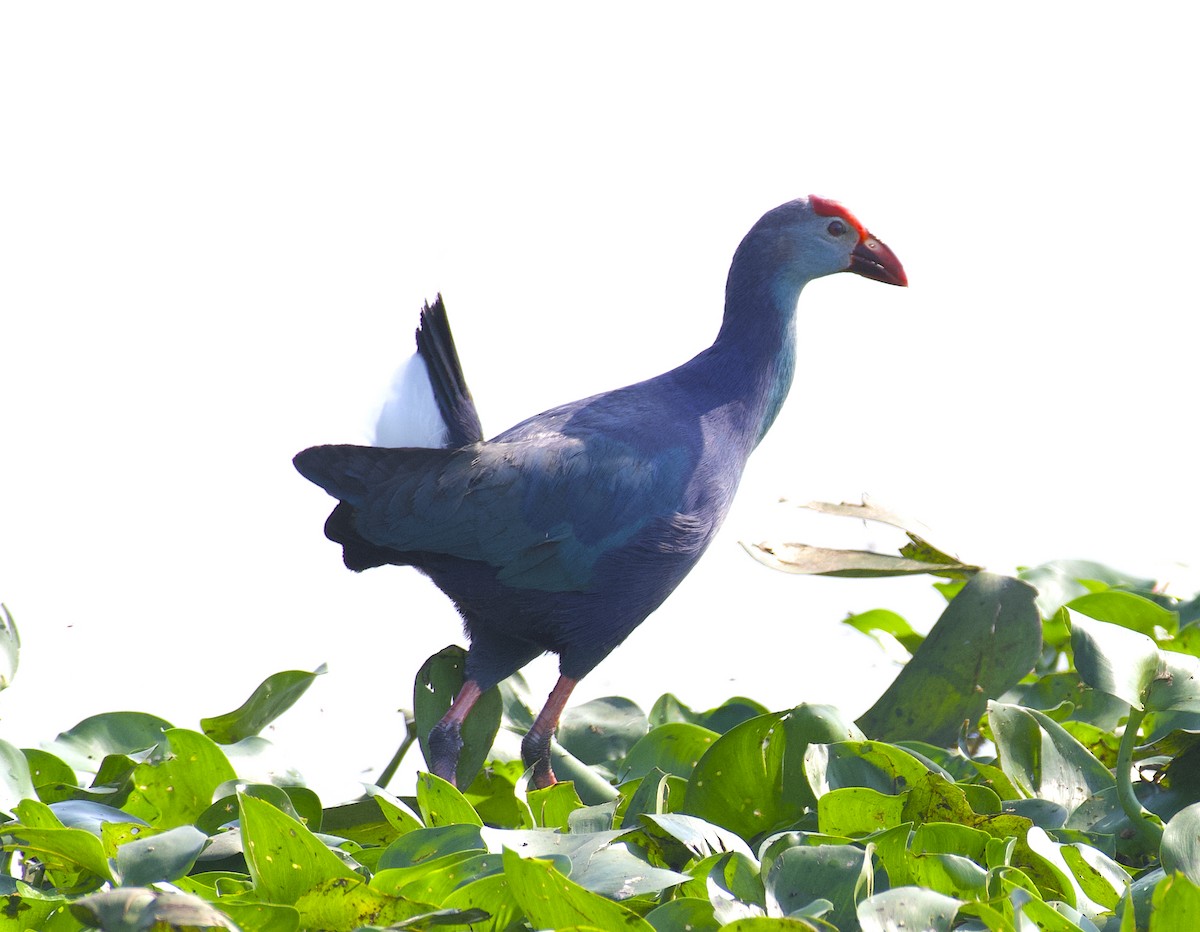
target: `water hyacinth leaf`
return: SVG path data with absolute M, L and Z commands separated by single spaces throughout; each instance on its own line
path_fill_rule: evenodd
M 810 922 L 799 917 L 776 917 L 756 916 L 737 919 L 720 926 L 721 932 L 820 932 L 833 929 L 832 925 L 824 924 L 818 919 Z
M 1200 659 L 1192 656 L 1166 651 L 1160 651 L 1160 664 L 1154 678 L 1146 691 L 1145 708 L 1150 711 L 1169 711 L 1191 713 L 1200 713 Z
M 1174 874 L 1166 877 L 1155 887 L 1152 900 L 1153 911 L 1150 926 L 1154 932 L 1193 932 L 1200 924 L 1200 886 L 1182 874 Z
M 1031 586 L 1010 577 L 981 573 L 973 577 L 947 606 L 933 629 L 882 696 L 856 723 L 865 733 L 880 740 L 918 739 L 939 746 L 949 746 L 957 739 L 964 721 L 977 722 L 990 698 L 999 697 L 1034 668 L 1041 651 L 1041 624 L 1034 602 L 1037 593 Z
M 299 896 L 295 904 L 304 929 L 357 929 L 364 917 L 369 917 L 375 922 L 385 924 L 387 928 L 403 927 L 403 922 L 438 911 L 434 905 L 411 900 L 405 897 L 390 895 L 371 887 L 361 878 L 330 878 L 323 879 Z
M 552 740 L 551 749 L 552 768 L 559 782 L 572 782 L 581 801 L 586 805 L 599 805 L 616 798 L 621 794 L 603 775 L 579 760 L 559 745 L 557 741 Z
M 763 715 L 738 725 L 717 739 L 696 765 L 681 810 L 722 826 L 748 839 L 757 834 L 796 821 L 806 807 L 816 805 L 805 774 L 805 751 L 811 743 L 833 742 L 860 734 L 834 707 L 803 704 L 788 712 Z
M 695 897 L 679 897 L 655 908 L 646 915 L 646 921 L 654 928 L 655 932 L 717 932 L 720 926 L 715 917 L 711 903 L 706 899 Z
M 220 744 L 233 744 L 245 738 L 259 735 L 263 728 L 275 720 L 294 704 L 307 690 L 316 677 L 327 672 L 323 664 L 314 672 L 298 671 L 283 671 L 267 677 L 238 709 L 214 717 L 202 718 L 200 723 L 202 732 Z
M 444 716 L 463 684 L 466 652 L 461 646 L 451 645 L 429 657 L 418 672 L 414 686 L 414 714 L 419 743 L 426 762 L 430 761 L 428 737 L 434 725 Z M 462 725 L 461 734 L 463 745 L 458 760 L 455 782 L 462 786 L 470 785 L 488 757 L 502 720 L 504 704 L 499 688 L 491 688 L 481 696 Z
M 699 818 L 681 813 L 646 815 L 645 821 L 667 835 L 684 845 L 697 860 L 725 852 L 738 852 L 748 858 L 753 858 L 753 853 L 741 836 Z
M 6 606 L 0 602 L 0 691 L 11 685 L 19 664 L 20 642 L 19 634 L 15 622 Z
M 561 746 L 579 760 L 588 765 L 607 765 L 624 759 L 635 744 L 648 733 L 649 725 L 647 717 L 637 705 L 628 699 L 620 697 L 607 697 L 568 707 L 564 712 L 557 733 L 557 740 Z
M 433 774 L 427 773 L 420 773 L 417 778 L 416 799 L 422 820 L 428 828 L 460 824 L 482 826 L 482 820 L 460 791 L 452 784 Z
M 88 717 L 67 731 L 59 734 L 47 748 L 75 769 L 94 773 L 107 755 L 131 755 L 156 747 L 163 739 L 164 732 L 172 727 L 166 720 L 142 712 L 111 712 Z
M 247 865 L 256 891 L 269 902 L 293 905 L 305 893 L 325 881 L 337 878 L 354 879 L 357 875 L 319 839 L 298 821 L 283 813 L 267 802 L 250 796 L 240 795 L 239 800 L 244 848 Z
M 821 832 L 838 836 L 853 837 L 887 829 L 899 825 L 902 821 L 905 800 L 903 796 L 885 794 L 867 787 L 845 787 L 825 793 L 817 801 L 819 828 Z
M 1157 630 L 1173 635 L 1178 629 L 1178 614 L 1132 591 L 1110 590 L 1085 594 L 1069 601 L 1066 608 L 1094 620 L 1115 624 L 1154 637 Z
M 71 904 L 70 911 L 75 918 L 91 927 L 120 932 L 135 932 L 152 929 L 223 929 L 236 930 L 237 926 L 214 905 L 192 895 L 179 893 L 162 893 L 148 888 L 126 887 L 82 897 Z
M 100 837 L 82 829 L 55 827 L 35 827 L 5 825 L 5 833 L 12 839 L 9 843 L 12 848 L 22 852 L 26 858 L 35 858 L 43 864 L 49 874 L 56 875 L 76 874 L 85 871 L 105 881 L 115 881 Z
M 911 654 L 915 652 L 924 640 L 924 636 L 917 633 L 905 619 L 895 612 L 884 609 L 874 609 L 861 613 L 849 615 L 841 622 L 871 637 L 882 645 L 886 642 L 879 635 L 885 635 L 899 643 Z
M 1087 898 L 1108 910 L 1114 910 L 1130 886 L 1131 876 L 1117 862 L 1093 846 L 1081 843 L 1062 844 L 1059 850 L 1064 862 L 1070 870 L 1078 887 Z
M 1048 618 L 1073 599 L 1098 590 L 1120 587 L 1126 589 L 1151 590 L 1156 585 L 1154 580 L 1125 574 L 1099 563 L 1082 560 L 1062 560 L 1047 563 L 1020 571 L 1019 578 L 1033 585 L 1039 592 L 1038 605 L 1042 618 Z
M 403 868 L 420 864 L 462 851 L 487 851 L 479 827 L 470 823 L 431 828 L 422 828 L 407 832 L 388 846 L 378 862 L 378 869 Z
M 1200 803 L 1196 803 L 1178 812 L 1167 824 L 1164 830 L 1161 846 L 1161 856 L 1164 869 L 1169 873 L 1177 872 L 1186 875 L 1194 884 L 1200 884 Z
M 618 782 L 623 782 L 641 777 L 654 769 L 687 779 L 698 761 L 720 735 L 716 732 L 695 724 L 682 722 L 671 722 L 654 728 L 634 745 L 625 757 L 618 774 Z
M 527 794 L 527 802 L 534 819 L 534 824 L 540 827 L 566 830 L 569 824 L 570 813 L 584 807 L 571 782 L 559 782 L 547 788 L 530 790 Z
M 583 888 L 558 872 L 547 862 L 531 858 L 525 859 L 507 848 L 503 853 L 504 875 L 518 903 L 534 928 L 559 929 L 576 925 L 588 925 L 613 932 L 624 930 L 631 932 L 653 932 L 653 927 L 638 915 L 617 903 Z
M 856 921 L 857 900 L 869 894 L 874 871 L 870 852 L 849 845 L 820 845 L 822 846 L 788 848 L 772 861 L 764 881 L 768 915 L 788 916 L 801 912 L 815 900 L 826 900 L 832 908 L 819 916 L 839 929 L 852 928 Z
M 123 808 L 159 828 L 169 828 L 194 823 L 211 805 L 216 790 L 221 784 L 236 779 L 236 774 L 218 745 L 206 736 L 186 729 L 168 729 L 163 735 L 163 747 L 153 760 L 136 765 L 133 775 L 134 786 Z
M 521 907 L 514 894 L 508 878 L 502 873 L 488 875 L 459 887 L 442 901 L 442 908 L 459 910 L 464 913 L 476 909 L 488 913 L 489 919 L 475 927 L 481 930 L 506 930 L 512 928 L 521 929 L 525 927 Z
M 824 745 L 812 744 L 807 749 L 805 762 L 807 776 L 814 795 L 819 797 L 833 790 L 848 787 L 867 787 L 888 795 L 897 795 L 905 792 L 921 782 L 930 771 L 925 764 L 903 749 L 883 742 L 859 740 L 835 742 Z
M 207 842 L 207 835 L 190 825 L 177 827 L 147 838 L 142 838 L 122 844 L 116 851 L 116 872 L 123 885 L 146 886 L 154 883 L 174 881 L 188 873 Z
M 952 928 L 962 901 L 935 891 L 911 886 L 903 886 L 883 891 L 865 899 L 858 905 L 857 916 L 862 932 L 894 932 L 899 929 L 920 929 L 929 932 L 948 932 Z
M 1098 622 L 1074 613 L 1071 617 L 1071 640 L 1076 668 L 1084 682 L 1093 688 L 1118 698 L 1139 710 L 1146 709 L 1143 704 L 1145 693 L 1157 674 L 1160 661 L 1160 653 L 1154 641 L 1148 636 L 1114 624 Z
M 1114 786 L 1113 775 L 1094 756 L 1058 724 L 1038 711 L 997 702 L 989 704 L 989 720 L 998 750 L 1003 771 L 1025 796 L 1048 800 L 1062 806 L 1069 814 L 1089 798 Z
M 22 751 L 0 738 L 0 811 L 11 812 L 21 800 L 37 796 L 28 761 Z
M 120 809 L 90 800 L 66 800 L 49 804 L 48 808 L 63 826 L 86 830 L 100 837 L 104 823 L 130 823 L 148 825 L 145 821 Z M 22 807 L 23 814 L 29 812 L 28 808 Z

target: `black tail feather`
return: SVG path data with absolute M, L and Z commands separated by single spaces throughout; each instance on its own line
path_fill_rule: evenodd
M 455 449 L 483 440 L 483 434 L 480 419 L 466 381 L 454 341 L 443 299 L 439 293 L 431 307 L 427 302 L 421 312 L 419 326 L 416 332 L 417 351 L 425 362 L 439 411 L 448 429 L 449 435 L 447 445 Z

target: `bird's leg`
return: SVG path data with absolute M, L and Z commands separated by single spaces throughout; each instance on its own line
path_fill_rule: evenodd
M 567 701 L 578 681 L 565 676 L 560 676 L 545 705 L 522 741 L 521 747 L 523 762 L 532 769 L 532 780 L 535 787 L 540 789 L 549 787 L 557 782 L 551 766 L 550 751 L 551 740 Z
M 463 743 L 461 735 L 461 726 L 470 710 L 483 693 L 475 680 L 467 679 L 447 712 L 431 730 L 428 741 L 431 759 L 429 763 L 433 773 L 455 785 L 458 760 Z

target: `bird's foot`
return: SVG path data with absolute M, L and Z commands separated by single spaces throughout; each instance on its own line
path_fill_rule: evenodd
M 456 773 L 458 760 L 463 744 L 460 727 L 457 721 L 442 719 L 430 731 L 428 742 L 430 753 L 430 772 L 456 786 Z
M 531 729 L 522 740 L 522 758 L 527 767 L 531 768 L 531 781 L 536 788 L 545 789 L 557 783 L 551 764 L 550 754 L 551 732 L 542 733 Z

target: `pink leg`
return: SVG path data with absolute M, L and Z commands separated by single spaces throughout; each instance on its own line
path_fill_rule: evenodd
M 560 676 L 546 703 L 522 742 L 522 757 L 526 765 L 533 768 L 532 780 L 536 788 L 546 788 L 557 782 L 551 766 L 550 751 L 551 739 L 558 725 L 562 712 L 577 681 L 565 676 Z
M 434 726 L 429 735 L 430 761 L 431 771 L 436 775 L 456 785 L 456 773 L 459 754 L 462 747 L 461 729 L 463 721 L 483 692 L 473 680 L 466 680 L 447 712 L 439 722 Z

